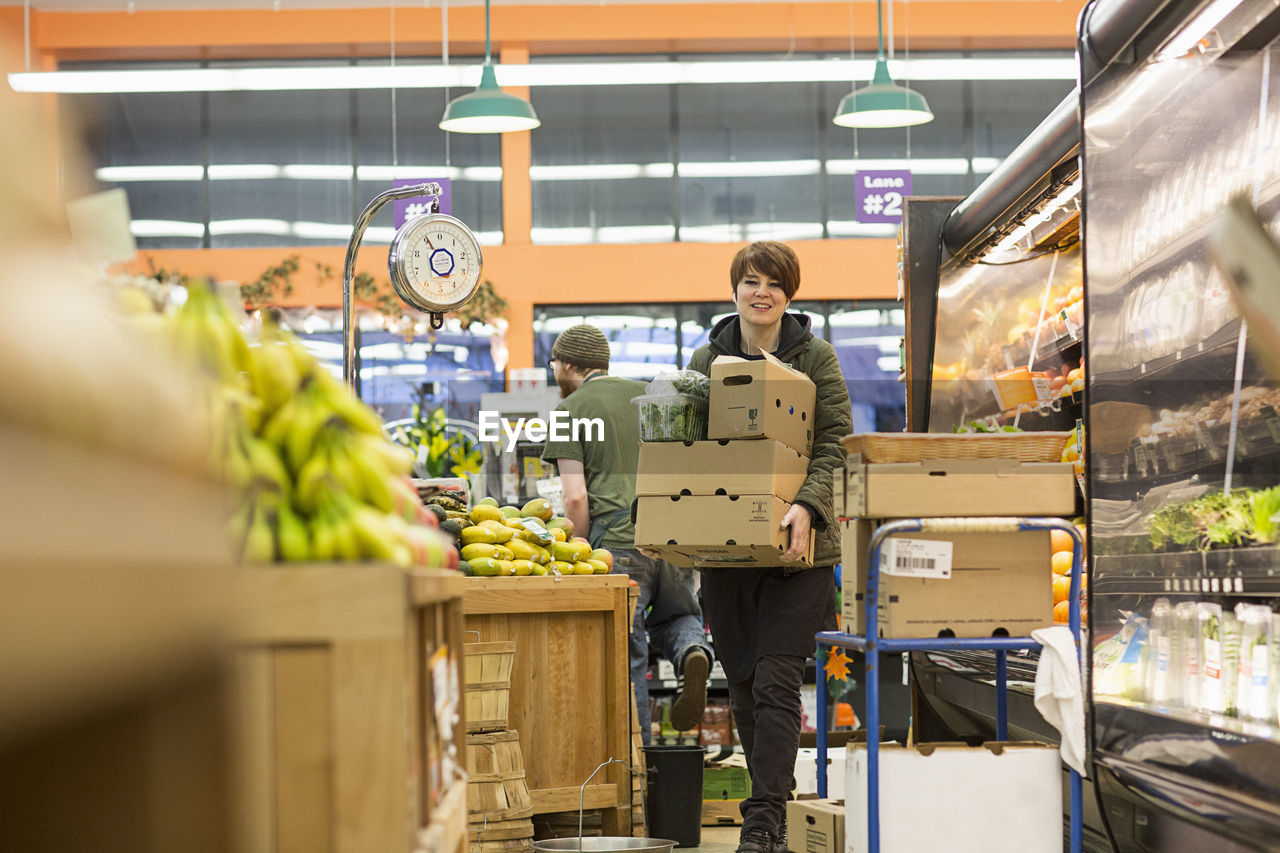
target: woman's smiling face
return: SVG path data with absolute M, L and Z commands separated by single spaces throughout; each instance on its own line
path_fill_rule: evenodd
M 733 300 L 741 320 L 757 326 L 767 327 L 779 323 L 789 303 L 781 283 L 776 279 L 750 268 L 736 286 Z

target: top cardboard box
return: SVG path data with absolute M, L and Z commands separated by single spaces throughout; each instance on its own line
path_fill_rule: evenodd
M 852 455 L 846 458 L 845 475 L 844 516 L 858 518 L 909 518 L 913 517 L 1071 515 L 1075 509 L 1075 483 L 1071 463 L 1035 463 L 1004 459 L 959 459 L 918 462 L 863 464 L 860 456 Z
M 708 439 L 773 438 L 805 456 L 812 456 L 816 386 L 806 375 L 787 366 L 766 352 L 763 359 L 756 360 L 722 355 L 711 364 Z

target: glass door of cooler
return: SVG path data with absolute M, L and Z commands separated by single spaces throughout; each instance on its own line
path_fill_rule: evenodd
M 1245 193 L 1280 233 L 1280 50 L 1275 43 L 1249 49 L 1239 40 L 1274 3 L 1244 1 L 1198 42 L 1179 30 L 1150 61 L 1105 72 L 1083 92 L 1084 266 L 1087 293 L 1087 461 L 1090 508 L 1089 608 L 1094 754 L 1103 795 L 1130 805 L 1106 808 L 1122 850 L 1207 849 L 1173 843 L 1176 833 L 1195 831 L 1272 845 L 1280 835 L 1280 725 L 1277 720 L 1280 645 L 1280 386 L 1248 351 L 1231 295 L 1207 253 L 1211 221 L 1233 195 Z
M 1072 430 L 1080 416 L 1083 397 L 1082 353 L 1083 297 L 1080 243 L 1073 241 L 1067 248 L 992 252 L 979 259 L 954 262 L 943 268 L 939 280 L 928 428 L 930 432 L 1022 430 Z

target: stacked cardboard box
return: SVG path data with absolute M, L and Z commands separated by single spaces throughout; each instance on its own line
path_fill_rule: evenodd
M 1045 532 L 989 533 L 917 533 L 893 535 L 882 544 L 877 618 L 881 637 L 931 637 L 949 634 L 959 637 L 985 637 L 1001 632 L 1023 637 L 1036 628 L 1053 624 L 1049 534 Z M 870 539 L 883 520 L 900 518 L 1070 515 L 1074 508 L 1074 485 L 1070 464 L 1022 462 L 1008 459 L 933 459 L 904 463 L 871 463 L 852 453 L 833 484 L 842 527 L 842 631 L 865 634 L 865 601 Z
M 815 387 L 807 377 L 767 355 L 761 360 L 721 357 L 712 364 L 707 442 L 646 442 L 641 445 L 637 483 L 636 546 L 652 549 L 674 564 L 683 567 L 779 566 L 791 533 L 779 526 L 807 475 L 813 439 Z M 806 553 L 796 565 L 812 565 L 813 535 Z
M 706 765 L 703 769 L 702 825 L 732 825 L 741 824 L 742 820 L 740 809 L 741 802 L 751 795 L 751 780 L 745 765 L 745 756 L 736 755 L 725 761 Z

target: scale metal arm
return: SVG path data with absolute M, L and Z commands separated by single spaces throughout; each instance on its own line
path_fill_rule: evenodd
M 433 209 L 437 209 L 442 189 L 438 183 L 430 182 L 386 190 L 373 198 L 364 209 L 356 221 L 346 252 L 343 275 L 343 382 L 355 389 L 353 335 L 355 321 L 352 282 L 357 254 L 364 234 L 371 220 L 389 200 L 427 196 L 435 198 Z

